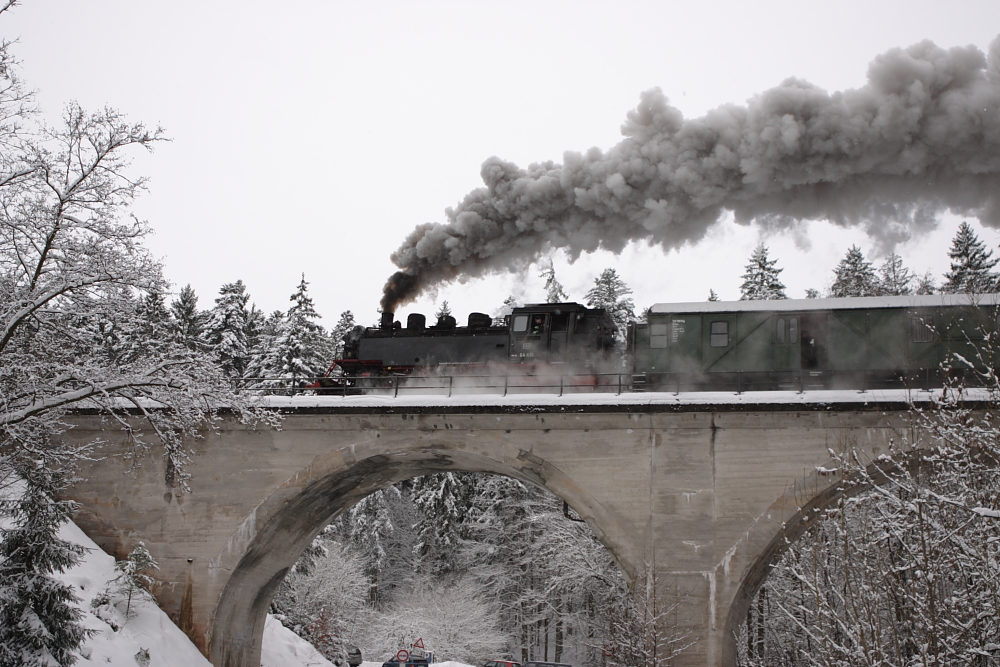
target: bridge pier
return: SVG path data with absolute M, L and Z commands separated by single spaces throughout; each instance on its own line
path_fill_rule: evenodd
M 276 587 L 312 539 L 330 520 L 369 493 L 404 479 L 444 470 L 493 472 L 545 487 L 563 499 L 588 522 L 630 579 L 654 571 L 660 605 L 676 604 L 674 624 L 693 644 L 674 664 L 730 667 L 735 664 L 734 631 L 789 526 L 793 534 L 809 512 L 800 512 L 818 499 L 830 499 L 838 481 L 829 451 L 856 447 L 874 456 L 905 428 L 906 406 L 825 405 L 763 406 L 645 404 L 641 405 L 572 405 L 568 400 L 561 405 L 517 406 L 353 406 L 348 402 L 289 410 L 281 430 L 256 430 L 229 421 L 192 443 L 191 494 L 180 494 L 170 486 L 161 460 L 150 457 L 131 473 L 116 463 L 115 444 L 109 446 L 110 459 L 88 466 L 68 495 L 82 504 L 75 521 L 103 548 L 121 558 L 141 539 L 158 561 L 156 597 L 160 605 L 217 667 L 258 667 L 264 616 Z M 68 438 L 90 440 L 102 429 L 98 418 L 80 415 Z

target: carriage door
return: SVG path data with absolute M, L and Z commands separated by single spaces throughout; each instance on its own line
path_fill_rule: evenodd
M 827 369 L 827 324 L 826 313 L 809 313 L 802 315 L 801 319 L 799 336 L 800 362 L 802 370 Z
M 792 370 L 799 370 L 801 361 L 800 338 L 801 314 L 796 314 L 781 313 L 772 318 L 774 327 L 772 336 L 773 350 L 773 367 L 775 371 Z

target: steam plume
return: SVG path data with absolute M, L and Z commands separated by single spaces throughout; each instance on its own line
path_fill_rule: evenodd
M 386 282 L 382 310 L 393 310 L 429 287 L 457 277 L 520 269 L 552 248 L 562 248 L 573 258 L 600 248 L 618 253 L 631 241 L 645 241 L 670 249 L 696 242 L 731 209 L 738 223 L 781 229 L 803 219 L 826 219 L 843 226 L 861 226 L 884 250 L 933 225 L 942 211 L 977 217 L 985 225 L 1000 227 L 1000 36 L 992 42 L 988 55 L 973 46 L 945 50 L 928 41 L 880 55 L 869 66 L 865 87 L 831 94 L 794 77 L 750 100 L 746 106 L 724 105 L 699 118 L 686 120 L 658 89 L 646 91 L 621 128 L 625 139 L 609 151 L 565 152 L 563 164 L 534 164 L 525 169 L 492 156 L 481 167 L 485 187 L 472 191 L 456 207 L 446 210 L 447 222 L 419 224 L 390 258 L 401 269 Z

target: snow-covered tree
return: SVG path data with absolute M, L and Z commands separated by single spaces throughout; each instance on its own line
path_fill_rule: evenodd
M 202 335 L 204 330 L 206 317 L 198 308 L 198 298 L 193 288 L 188 284 L 180 290 L 177 299 L 172 302 L 170 306 L 175 334 L 180 342 L 191 350 L 198 350 L 203 349 Z
M 916 286 L 914 293 L 918 295 L 929 295 L 937 293 L 938 291 L 935 278 L 933 274 L 929 269 L 922 275 L 916 277 Z
M 229 378 L 244 378 L 250 361 L 250 347 L 247 338 L 247 331 L 250 313 L 248 308 L 249 296 L 241 279 L 235 282 L 224 284 L 220 289 L 220 296 L 215 299 L 216 306 L 211 310 L 204 332 L 205 342 L 212 348 L 221 367 Z
M 125 602 L 124 619 L 128 620 L 134 616 L 132 609 L 133 599 L 138 600 L 142 599 L 155 601 L 150 590 L 155 581 L 147 572 L 158 568 L 158 564 L 149 552 L 144 543 L 140 541 L 124 559 L 116 562 L 115 567 L 117 574 L 109 583 L 109 591 Z
M 620 345 L 624 344 L 628 324 L 635 320 L 634 301 L 627 296 L 633 292 L 618 274 L 614 268 L 606 268 L 594 282 L 594 286 L 585 295 L 587 305 L 592 307 L 605 309 L 615 323 L 616 329 L 616 337 Z
M 331 661 L 341 658 L 346 652 L 348 636 L 358 616 L 365 614 L 368 600 L 368 586 L 360 560 L 337 542 L 320 537 L 314 543 L 315 557 L 307 570 L 296 569 L 288 575 L 272 601 L 272 613 L 278 614 L 282 624 L 306 639 Z
M 83 614 L 74 604 L 78 599 L 71 587 L 54 578 L 53 573 L 62 572 L 78 563 L 84 549 L 61 539 L 57 535 L 60 526 L 68 521 L 74 506 L 73 502 L 56 500 L 56 495 L 63 485 L 60 476 L 52 474 L 43 464 L 33 468 L 22 467 L 18 476 L 10 466 L 1 471 L 8 480 L 15 476 L 21 477 L 21 495 L 7 493 L 0 503 L 0 517 L 8 520 L 11 526 L 0 529 L 0 666 L 50 667 L 73 664 L 77 658 L 77 649 L 91 635 L 81 624 Z
M 353 314 L 349 309 L 340 314 L 340 318 L 331 331 L 331 341 L 333 346 L 333 359 L 342 359 L 344 352 L 344 337 L 354 329 L 357 324 Z
M 329 346 L 330 342 L 323 328 L 317 321 L 321 317 L 315 310 L 312 299 L 308 294 L 308 283 L 303 274 L 297 289 L 289 298 L 293 303 L 282 321 L 278 326 L 271 350 L 266 362 L 265 375 L 290 381 L 292 386 L 296 386 L 299 380 L 317 377 L 327 369 L 333 353 Z
M 830 289 L 830 296 L 836 298 L 877 296 L 880 291 L 879 280 L 871 263 L 865 260 L 861 249 L 856 246 L 851 246 L 847 253 L 834 270 L 835 278 Z
M 719 298 L 714 289 L 710 289 L 709 297 L 708 297 L 707 301 L 710 302 L 715 302 L 719 301 Z
M 472 476 L 460 473 L 446 472 L 419 477 L 414 480 L 411 491 L 414 504 L 424 515 L 416 526 L 420 540 L 416 551 L 428 565 L 433 574 L 442 574 L 455 569 L 459 548 L 464 536 L 464 526 L 472 492 Z
M 783 299 L 787 298 L 784 291 L 785 287 L 780 281 L 778 276 L 783 270 L 776 267 L 777 260 L 768 260 L 768 248 L 761 243 L 755 249 L 745 269 L 746 273 L 741 276 L 744 280 L 741 286 L 741 295 L 740 300 L 764 300 Z
M 539 277 L 545 278 L 546 282 L 544 288 L 546 292 L 546 303 L 559 303 L 568 301 L 568 296 L 561 283 L 557 281 L 553 261 L 550 259 L 547 267 L 542 272 Z
M 992 270 L 1000 260 L 993 255 L 978 238 L 971 226 L 963 221 L 959 227 L 948 254 L 951 261 L 950 270 L 944 274 L 945 281 L 940 291 L 947 294 L 958 293 L 980 293 L 991 292 L 996 289 L 997 276 Z
M 228 406 L 242 418 L 275 419 L 231 391 L 214 361 L 168 336 L 144 340 L 149 303 L 142 305 L 143 295 L 166 294 L 169 287 L 158 264 L 142 244 L 151 228 L 129 212 L 134 199 L 145 190 L 146 180 L 128 172 L 130 152 L 151 149 L 163 138 L 162 131 L 131 122 L 112 108 L 89 114 L 76 103 L 67 104 L 60 120 L 50 124 L 35 122 L 32 96 L 19 81 L 8 42 L 0 46 L 0 360 L 0 468 L 29 469 L 39 461 L 52 470 L 69 468 L 94 445 L 63 438 L 65 413 L 80 404 L 101 412 L 106 422 L 128 440 L 136 465 L 154 444 L 166 462 L 168 492 L 183 491 L 187 484 L 185 437 L 194 437 L 212 422 L 216 406 Z M 29 608 L 35 586 L 49 585 L 39 576 L 24 587 L 5 575 L 0 580 L 4 609 Z M 50 554 L 61 553 L 61 547 L 40 519 L 34 545 Z M 46 502 L 31 490 L 31 475 L 25 474 L 30 489 L 15 511 L 26 517 Z M 53 636 L 73 632 L 70 626 L 44 629 Z M 61 605 L 58 594 L 47 599 Z M 14 569 L 17 559 L 4 562 Z M 144 410 L 151 404 L 165 409 Z
M 805 296 L 806 299 L 815 299 L 820 298 L 820 293 L 817 289 L 813 288 L 807 288 Z
M 916 277 L 903 264 L 901 257 L 892 252 L 878 269 L 878 294 L 886 296 L 903 296 L 913 293 L 913 283 Z

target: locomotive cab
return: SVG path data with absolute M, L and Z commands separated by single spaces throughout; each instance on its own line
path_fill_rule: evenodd
M 589 309 L 577 302 L 549 304 L 530 304 L 514 309 L 509 319 L 510 329 L 509 362 L 516 364 L 530 364 L 537 363 L 560 364 L 582 361 L 585 368 L 590 368 L 606 357 L 607 353 L 614 345 L 614 324 L 604 309 Z

